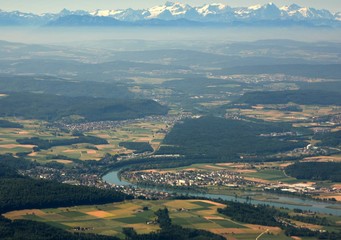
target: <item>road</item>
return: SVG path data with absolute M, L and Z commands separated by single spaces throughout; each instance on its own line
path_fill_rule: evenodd
M 258 236 L 257 236 L 256 240 L 260 240 L 259 239 L 261 236 L 269 231 L 269 229 L 267 229 L 263 232 Z

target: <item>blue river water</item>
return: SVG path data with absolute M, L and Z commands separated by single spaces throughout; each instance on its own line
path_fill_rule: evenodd
M 251 203 L 256 204 L 266 204 L 271 206 L 288 208 L 289 209 L 303 209 L 301 210 L 316 212 L 330 214 L 341 216 L 341 204 L 337 203 L 317 201 L 309 199 L 303 199 L 296 197 L 276 195 L 274 199 L 264 200 L 251 200 Z M 193 196 L 197 197 L 201 197 L 215 199 L 221 199 L 231 201 L 245 202 L 247 200 L 244 198 L 237 198 L 234 196 L 223 195 L 217 194 L 195 193 L 184 191 L 178 191 L 161 189 L 165 192 L 174 193 Z M 117 185 L 130 186 L 135 186 L 135 185 L 125 181 L 121 180 L 118 175 L 118 171 L 113 171 L 103 176 L 103 180 L 109 183 Z

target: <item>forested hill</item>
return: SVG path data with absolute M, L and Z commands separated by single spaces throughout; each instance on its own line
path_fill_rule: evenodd
M 126 99 L 122 100 L 101 98 L 85 97 L 71 97 L 54 95 L 27 93 L 11 93 L 6 97 L 0 98 L 0 116 L 12 116 L 21 117 L 29 119 L 58 120 L 73 115 L 78 115 L 84 118 L 85 121 L 121 120 L 139 118 L 151 115 L 162 115 L 168 113 L 168 108 L 152 100 L 140 99 Z
M 119 238 L 115 237 L 98 235 L 94 234 L 88 234 L 80 233 L 74 234 L 58 228 L 52 226 L 45 223 L 38 222 L 26 220 L 16 220 L 12 221 L 3 217 L 0 214 L 0 239 L 5 240 L 59 240 L 119 240 Z
M 333 92 L 320 90 L 295 90 L 293 91 L 267 91 L 259 92 L 261 91 L 252 92 L 248 92 L 243 95 L 238 101 L 240 103 L 253 104 L 251 105 L 258 104 L 285 104 L 291 102 L 299 104 L 308 105 L 341 105 L 341 94 L 337 92 Z
M 131 199 L 131 196 L 112 190 L 104 190 L 82 186 L 74 186 L 51 181 L 37 180 L 20 176 L 15 172 L 19 169 L 24 169 L 33 163 L 26 159 L 13 157 L 12 155 L 0 155 L 0 213 L 3 213 L 14 210 L 37 208 L 43 208 L 64 207 L 78 205 L 102 204 L 106 203 L 122 201 L 126 199 Z
M 251 75 L 258 74 L 284 74 L 288 75 L 309 77 L 318 78 L 341 79 L 341 74 L 340 70 L 341 66 L 340 64 L 291 64 L 273 65 L 265 65 L 243 66 L 226 68 L 217 72 L 224 74 L 253 74 Z
M 49 181 L 32 179 L 21 176 L 16 172 L 20 169 L 25 169 L 30 167 L 34 163 L 23 158 L 18 158 L 14 157 L 10 154 L 0 155 L 0 214 L 10 211 L 15 210 L 38 208 L 44 208 L 65 207 L 77 205 L 85 205 L 100 204 L 123 201 L 127 199 L 132 199 L 131 196 L 112 190 L 105 190 L 81 186 L 75 186 Z M 25 220 L 18 220 L 12 221 L 0 215 L 0 239 L 9 240 L 19 240 L 23 239 L 34 240 L 57 240 L 61 239 L 78 240 L 118 240 L 116 237 L 103 236 L 92 234 L 76 234 L 69 233 L 61 229 L 53 227 L 43 223 Z
M 307 144 L 302 141 L 289 141 L 293 139 L 282 139 L 270 137 L 264 137 L 260 135 L 273 132 L 281 132 L 294 131 L 289 124 L 261 122 L 242 121 L 213 117 L 203 117 L 198 119 L 188 119 L 181 123 L 176 124 L 169 134 L 166 137 L 158 153 L 161 154 L 181 154 L 187 156 L 202 156 L 211 157 L 222 160 L 228 160 L 224 158 L 238 158 L 242 155 L 254 155 L 261 156 L 265 154 L 291 150 L 295 148 L 302 147 Z
M 24 127 L 20 124 L 12 122 L 5 120 L 0 120 L 0 128 L 22 128 Z
M 16 158 L 9 154 L 6 155 L 0 155 L 0 214 L 10 211 L 24 209 L 64 207 L 78 205 L 94 205 L 121 201 L 131 199 L 131 196 L 111 190 L 104 190 L 80 186 L 74 186 L 48 181 L 31 179 L 19 176 L 15 170 L 27 168 L 31 161 L 21 158 Z M 0 239 L 9 240 L 20 240 L 24 239 L 31 240 L 59 240 L 63 239 L 74 240 L 118 240 L 117 237 L 78 233 L 74 234 L 58 228 L 49 225 L 45 223 L 26 220 L 16 220 L 12 221 L 0 215 Z M 138 235 L 132 228 L 127 228 L 123 229 L 126 239 L 157 240 L 175 240 L 198 239 L 222 240 L 224 238 L 218 235 L 202 230 L 184 228 L 177 225 L 172 225 L 167 211 L 159 210 L 156 214 L 161 231 Z M 126 233 L 131 232 L 133 236 Z
M 82 96 L 97 97 L 122 99 L 135 97 L 133 93 L 128 90 L 128 85 L 122 83 L 116 82 L 112 83 L 98 82 L 82 81 L 78 82 L 74 81 L 66 81 L 61 79 L 50 77 L 43 76 L 43 79 L 36 79 L 39 77 L 25 76 L 6 76 L 0 75 L 0 88 L 2 92 L 36 92 L 48 94 L 53 94 L 69 96 Z
M 87 205 L 102 204 L 123 201 L 128 197 L 125 194 L 111 190 L 102 190 L 95 188 L 80 186 L 75 186 L 48 181 L 25 178 L 4 178 L 0 180 L 0 213 L 4 213 L 10 211 L 23 209 L 42 208 L 46 208 L 65 207 L 79 205 Z
M 285 170 L 287 174 L 294 177 L 298 179 L 321 180 L 329 180 L 335 182 L 341 182 L 341 163 L 339 162 L 299 162 L 292 165 L 288 166 Z

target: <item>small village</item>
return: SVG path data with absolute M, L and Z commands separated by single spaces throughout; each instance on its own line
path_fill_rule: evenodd
M 277 192 L 302 194 L 314 196 L 315 195 L 328 193 L 341 193 L 341 189 L 325 187 L 321 188 L 314 185 L 301 183 L 291 184 L 280 182 L 268 182 L 253 180 L 244 177 L 239 173 L 228 170 L 210 171 L 205 171 L 183 170 L 185 171 L 173 172 L 145 171 L 133 172 L 125 172 L 121 175 L 123 178 L 135 183 L 164 187 L 166 186 L 179 187 L 185 186 L 190 187 L 201 187 L 203 188 L 213 186 L 223 186 L 231 188 L 241 188 L 250 187 L 256 190 L 275 191 Z
M 114 189 L 121 192 L 134 196 L 135 198 L 150 199 L 165 199 L 169 197 L 175 195 L 173 194 L 162 191 L 150 189 L 139 188 L 132 185 L 126 186 L 121 186 L 108 183 L 102 179 L 100 175 L 92 173 L 78 172 L 63 169 L 59 169 L 41 166 L 36 167 L 25 171 L 19 171 L 22 175 L 37 179 L 57 181 L 60 182 L 73 185 L 82 186 L 94 187 L 102 189 Z
M 50 125 L 51 128 L 67 129 L 68 131 L 89 132 L 97 130 L 105 130 L 121 128 L 121 127 L 143 122 L 143 123 L 150 122 L 162 122 L 167 125 L 171 126 L 182 119 L 191 117 L 191 113 L 186 112 L 182 112 L 175 115 L 167 115 L 163 116 L 163 115 L 150 116 L 142 118 L 116 121 L 108 121 L 86 122 L 73 123 L 65 122 L 57 122 Z

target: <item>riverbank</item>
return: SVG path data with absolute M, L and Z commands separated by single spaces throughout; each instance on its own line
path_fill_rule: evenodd
M 331 203 L 315 201 L 310 199 L 301 199 L 296 197 L 282 196 L 278 195 L 274 195 L 279 201 L 274 202 L 273 199 L 267 199 L 259 200 L 249 199 L 238 197 L 219 194 L 194 193 L 183 191 L 177 191 L 161 190 L 171 193 L 175 193 L 179 195 L 189 195 L 195 197 L 200 197 L 212 199 L 220 199 L 228 201 L 246 202 L 247 200 L 251 203 L 256 204 L 264 204 L 276 207 L 279 207 L 291 209 L 300 209 L 304 211 L 308 211 L 329 214 L 341 216 L 341 204 L 337 203 Z M 137 186 L 126 181 L 120 179 L 118 175 L 120 170 L 115 170 L 103 176 L 103 180 L 111 184 L 126 186 L 132 186 L 137 187 Z

